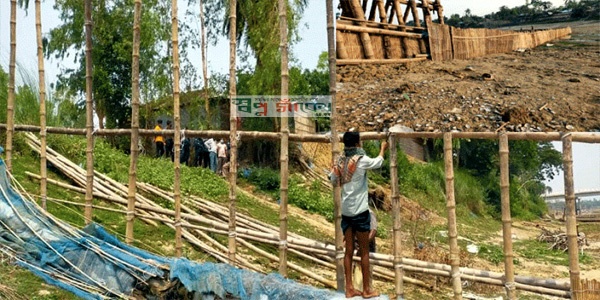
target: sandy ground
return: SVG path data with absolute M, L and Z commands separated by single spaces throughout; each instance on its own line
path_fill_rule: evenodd
M 600 22 L 561 23 L 553 26 L 571 26 L 574 32 L 571 39 L 549 43 L 524 52 L 516 52 L 472 59 L 443 62 L 428 61 L 404 65 L 380 65 L 342 66 L 338 68 L 338 111 L 341 115 L 339 129 L 377 130 L 399 124 L 412 128 L 416 131 L 495 131 L 503 127 L 510 131 L 600 131 Z

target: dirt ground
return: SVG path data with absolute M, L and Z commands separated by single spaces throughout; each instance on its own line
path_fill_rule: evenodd
M 378 65 L 340 66 L 337 71 L 338 89 L 337 108 L 340 115 L 339 130 L 379 130 L 399 123 L 418 131 L 495 131 L 504 127 L 507 131 L 543 132 L 554 131 L 600 131 L 600 21 L 554 24 L 547 27 L 571 26 L 573 33 L 571 39 L 552 42 L 524 52 L 501 54 L 467 60 L 440 62 L 428 61 L 403 65 Z

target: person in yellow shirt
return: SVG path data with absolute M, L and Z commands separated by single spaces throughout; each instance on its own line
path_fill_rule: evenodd
M 156 157 L 161 157 L 163 156 L 165 152 L 164 143 L 164 137 L 161 135 L 156 135 L 154 139 L 154 141 L 156 145 Z M 162 131 L 162 120 L 159 119 L 156 126 L 155 126 L 154 130 L 158 131 Z

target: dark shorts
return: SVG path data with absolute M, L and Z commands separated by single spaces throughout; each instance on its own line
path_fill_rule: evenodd
M 370 214 L 368 210 L 355 216 L 351 217 L 346 216 L 342 215 L 341 225 L 343 234 L 345 234 L 345 232 L 348 228 L 352 228 L 353 232 L 366 232 L 370 231 Z

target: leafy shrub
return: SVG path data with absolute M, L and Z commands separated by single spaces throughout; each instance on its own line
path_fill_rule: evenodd
M 279 189 L 280 185 L 280 175 L 278 171 L 270 168 L 253 167 L 249 171 L 248 177 L 247 178 L 251 183 L 255 185 L 260 189 L 264 191 L 275 191 Z
M 481 244 L 483 245 L 479 245 L 479 249 L 478 256 L 488 261 L 497 265 L 503 262 L 504 261 L 504 257 L 503 250 L 500 246 L 488 244 Z
M 319 181 L 313 181 L 309 187 L 301 185 L 301 182 L 297 176 L 291 176 L 288 191 L 288 202 L 302 209 L 325 216 L 329 221 L 333 221 L 333 200 L 331 195 L 326 195 L 320 191 Z

